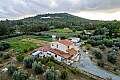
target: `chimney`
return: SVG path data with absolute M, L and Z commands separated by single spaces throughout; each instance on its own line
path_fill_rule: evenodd
M 60 36 L 59 38 L 59 42 L 61 40 Z

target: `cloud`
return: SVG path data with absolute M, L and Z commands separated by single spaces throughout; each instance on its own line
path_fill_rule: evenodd
M 18 17 L 31 15 L 44 13 L 53 12 L 61 12 L 78 13 L 84 11 L 94 12 L 98 12 L 111 13 L 119 11 L 120 6 L 119 3 L 120 5 L 120 0 L 1 0 L 0 3 L 0 17 L 3 18 L 18 18 Z

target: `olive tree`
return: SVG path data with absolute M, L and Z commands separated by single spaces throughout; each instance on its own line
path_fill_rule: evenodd
M 27 80 L 28 76 L 23 70 L 19 70 L 17 71 L 16 71 L 13 73 L 12 80 Z
M 39 61 L 37 64 L 36 60 L 32 65 L 32 68 L 36 74 L 40 74 L 44 72 L 44 70 L 42 65 Z
M 26 68 L 31 68 L 32 67 L 33 59 L 32 57 L 25 57 L 23 61 L 24 61 L 24 64 Z
M 63 70 L 62 72 L 61 70 L 61 79 L 66 80 L 68 76 L 68 74 L 67 70 Z
M 59 75 L 56 70 L 55 71 L 53 66 L 52 68 L 48 68 L 44 74 L 45 80 L 59 80 Z
M 17 69 L 17 68 L 14 64 L 10 64 L 6 67 L 8 68 L 8 73 L 9 75 L 13 75 L 13 74 Z

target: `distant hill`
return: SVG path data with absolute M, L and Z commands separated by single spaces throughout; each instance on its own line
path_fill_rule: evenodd
M 94 24 L 96 21 L 91 20 L 83 18 L 76 16 L 66 13 L 55 13 L 53 14 L 43 14 L 32 17 L 30 17 L 20 20 L 18 20 L 18 22 L 23 21 L 21 22 L 29 24 L 33 23 L 37 24 L 42 23 L 44 23 L 47 24 L 50 28 L 51 26 L 55 28 L 59 28 L 72 27 L 70 28 L 78 27 L 76 28 L 80 27 L 83 28 L 81 27 L 85 27 L 86 24 L 86 26 L 90 24 Z
M 91 20 L 87 19 L 76 16 L 66 13 L 56 13 L 52 14 L 43 14 L 32 17 L 29 17 L 22 20 L 37 20 L 46 21 L 51 20 L 64 21 L 71 21 L 75 22 L 73 21 L 82 22 L 94 22 Z

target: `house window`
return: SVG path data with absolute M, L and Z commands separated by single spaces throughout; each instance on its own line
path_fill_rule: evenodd
M 68 48 L 69 50 L 69 45 Z
M 53 44 L 52 42 L 52 46 L 55 46 Z
M 52 54 L 48 53 L 46 54 L 50 55 Z
M 57 57 L 57 55 L 54 56 Z
M 58 49 L 58 45 L 57 43 L 57 47 Z

